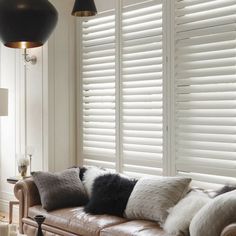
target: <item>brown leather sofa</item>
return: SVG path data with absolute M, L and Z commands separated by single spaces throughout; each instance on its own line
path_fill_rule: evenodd
M 168 236 L 155 222 L 140 220 L 136 220 L 128 221 L 127 219 L 108 215 L 91 215 L 84 212 L 82 207 L 78 207 L 55 210 L 48 212 L 43 209 L 41 205 L 38 189 L 31 178 L 29 178 L 18 182 L 15 186 L 14 192 L 17 199 L 19 200 L 20 232 L 30 236 L 35 236 L 37 229 L 37 225 L 33 219 L 35 215 L 43 215 L 47 217 L 42 227 L 44 231 L 44 236 L 122 236 Z M 223 229 L 221 236 L 236 236 L 236 224 L 232 224 Z

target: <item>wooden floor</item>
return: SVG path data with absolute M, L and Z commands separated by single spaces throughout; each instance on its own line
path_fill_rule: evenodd
M 4 222 L 8 222 L 9 220 L 8 214 L 0 212 L 0 221 Z M 13 224 L 18 224 L 18 220 L 15 216 L 13 219 Z
M 8 221 L 8 215 L 5 213 L 0 212 L 0 221 Z

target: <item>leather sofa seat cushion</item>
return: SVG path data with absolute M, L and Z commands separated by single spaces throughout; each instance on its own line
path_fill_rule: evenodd
M 46 236 L 77 236 L 79 235 L 73 234 L 70 232 L 66 232 L 62 230 L 54 228 L 52 228 L 49 226 L 47 226 L 43 225 L 43 235 Z M 24 231 L 24 235 L 31 236 L 36 236 L 38 230 L 35 224 L 32 224 L 33 221 L 30 219 L 28 219 L 24 218 L 25 224 L 23 226 Z
M 36 235 L 37 231 L 37 228 L 31 226 L 25 225 L 24 226 L 24 233 L 28 235 Z M 44 230 L 43 234 L 44 232 L 44 236 L 55 236 L 55 234 L 54 233 L 46 232 Z
M 91 215 L 84 212 L 83 207 L 76 207 L 60 209 L 48 212 L 42 208 L 43 207 L 39 205 L 29 208 L 29 214 L 28 212 L 29 217 L 33 219 L 35 215 L 43 215 L 46 217 L 45 224 L 76 234 L 84 236 L 100 236 L 100 231 L 104 228 L 119 224 L 126 222 L 127 221 L 123 218 L 107 215 Z
M 121 224 L 112 226 L 104 229 L 101 231 L 100 236 L 126 236 L 167 236 L 167 234 L 161 229 L 157 223 L 151 221 L 139 220 L 135 220 L 127 222 Z

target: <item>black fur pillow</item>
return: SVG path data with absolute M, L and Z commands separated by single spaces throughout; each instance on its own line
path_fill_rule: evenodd
M 95 179 L 92 190 L 92 194 L 88 204 L 85 207 L 85 212 L 93 214 L 108 214 L 118 216 L 122 216 L 127 204 L 130 195 L 137 181 L 137 180 L 125 178 L 120 176 L 116 174 L 106 174 Z
M 84 174 L 87 170 L 87 168 L 85 167 L 73 166 L 68 169 L 71 169 L 76 168 L 74 169 L 78 168 L 80 171 L 80 172 L 79 176 L 81 181 L 83 181 L 84 177 Z
M 217 189 L 216 193 L 214 197 L 218 196 L 227 192 L 229 192 L 235 190 L 236 190 L 236 185 L 232 186 L 234 185 L 226 185 L 224 186 L 218 190 Z
M 85 167 L 80 167 L 80 179 L 82 182 L 84 178 L 84 174 L 87 170 L 87 168 Z

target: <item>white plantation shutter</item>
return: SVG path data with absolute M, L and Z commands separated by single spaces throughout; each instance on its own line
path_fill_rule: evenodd
M 128 173 L 137 173 L 158 175 L 162 175 L 163 141 L 163 129 L 162 120 L 163 113 L 162 90 L 163 72 L 162 59 L 163 55 L 162 44 L 162 5 L 161 1 L 147 1 L 134 5 L 126 5 L 124 0 L 124 7 L 122 8 L 121 53 L 121 102 L 122 112 L 121 123 L 122 156 L 123 172 Z
M 115 168 L 116 148 L 116 136 L 115 113 L 115 11 L 107 11 L 109 12 L 99 14 L 96 18 L 82 23 L 82 57 L 81 61 L 82 65 L 82 79 L 83 101 L 83 161 L 85 165 L 96 165 L 111 168 Z
M 176 85 L 176 167 L 179 174 L 192 176 L 195 180 L 216 183 L 235 182 L 236 172 L 236 0 L 212 0 L 208 1 L 196 0 L 175 0 L 175 23 L 176 21 L 175 32 L 176 49 L 175 52 L 176 63 L 175 67 Z
M 83 99 L 83 135 L 82 139 L 83 155 L 83 161 L 85 165 L 97 165 L 114 169 L 127 173 L 162 175 L 163 141 L 162 119 L 163 113 L 162 106 L 162 82 L 163 78 L 162 58 L 163 54 L 162 45 L 162 5 L 160 0 L 140 0 L 136 1 L 124 0 L 120 10 L 101 13 L 95 18 L 82 23 L 82 56 L 81 60 Z M 116 24 L 120 18 L 121 22 Z

